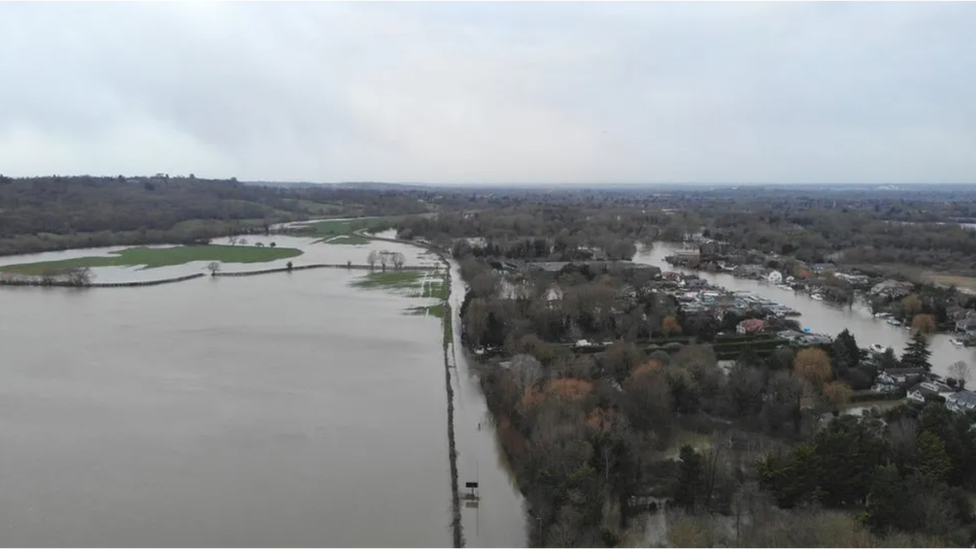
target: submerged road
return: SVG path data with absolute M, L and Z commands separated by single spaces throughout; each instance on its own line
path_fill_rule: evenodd
M 458 454 L 459 484 L 463 495 L 465 482 L 478 482 L 480 499 L 476 504 L 462 500 L 462 516 L 463 532 L 467 547 L 527 547 L 526 517 L 521 493 L 518 489 L 501 447 L 476 374 L 472 369 L 466 352 L 460 341 L 461 327 L 460 310 L 467 290 L 456 261 L 451 260 L 451 286 L 450 297 L 453 343 L 448 355 L 454 359 L 455 431 Z

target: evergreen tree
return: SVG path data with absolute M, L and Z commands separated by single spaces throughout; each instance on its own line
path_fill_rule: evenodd
M 847 347 L 839 337 L 832 343 L 830 354 L 834 370 L 837 376 L 842 376 L 846 371 L 854 366 L 854 362 L 849 352 Z
M 675 491 L 674 502 L 690 512 L 694 511 L 697 497 L 700 491 L 704 472 L 703 458 L 690 446 L 685 444 L 680 450 L 680 460 L 676 490 Z
M 933 432 L 925 431 L 918 435 L 911 469 L 914 473 L 929 477 L 938 482 L 944 481 L 952 469 L 952 461 L 946 452 L 943 440 Z
M 851 358 L 851 363 L 850 367 L 857 367 L 860 363 L 860 356 L 861 352 L 855 338 L 847 328 L 837 335 L 836 341 L 839 341 L 846 348 L 848 356 Z
M 893 349 L 889 347 L 883 354 L 880 360 L 880 366 L 881 370 L 886 370 L 896 368 L 898 367 L 898 360 L 895 355 Z
M 910 498 L 897 467 L 892 464 L 884 466 L 877 466 L 872 476 L 871 490 L 868 498 L 864 518 L 865 523 L 876 533 L 883 534 L 903 526 Z
M 928 347 L 928 342 L 925 335 L 919 332 L 912 334 L 912 339 L 906 346 L 902 356 L 902 363 L 905 368 L 922 368 L 928 371 L 932 370 L 929 360 L 931 356 L 931 352 Z

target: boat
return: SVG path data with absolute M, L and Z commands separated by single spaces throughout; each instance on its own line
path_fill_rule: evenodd
M 887 318 L 891 316 L 891 313 L 885 312 L 880 312 L 875 314 L 874 313 L 874 318 L 879 319 L 883 319 Z
M 869 350 L 872 352 L 876 353 L 881 354 L 885 353 L 888 348 L 882 345 L 878 344 L 874 344 L 870 345 Z
M 964 345 L 963 341 L 957 338 L 950 338 L 950 343 L 956 346 L 960 346 L 960 347 Z
M 823 301 L 823 296 L 819 294 L 812 294 L 811 297 L 811 299 L 818 301 Z
M 892 318 L 888 318 L 886 322 L 890 325 L 895 326 L 901 326 L 901 322 L 896 319 Z

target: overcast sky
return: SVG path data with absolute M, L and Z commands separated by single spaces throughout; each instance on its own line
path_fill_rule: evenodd
M 409 3 L 0 3 L 0 172 L 7 175 L 168 173 L 253 180 L 368 181 L 458 183 L 663 182 L 976 182 L 976 4 L 970 3 Z

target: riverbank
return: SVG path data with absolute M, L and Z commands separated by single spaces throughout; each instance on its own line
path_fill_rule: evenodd
M 641 247 L 632 261 L 655 266 L 667 270 L 696 275 L 711 284 L 724 287 L 729 290 L 749 292 L 777 302 L 802 313 L 797 319 L 803 328 L 812 332 L 835 335 L 845 328 L 849 329 L 863 348 L 873 344 L 893 348 L 898 354 L 910 340 L 910 330 L 890 325 L 880 318 L 875 318 L 869 307 L 859 301 L 849 305 L 838 305 L 815 299 L 808 295 L 780 288 L 775 285 L 732 276 L 727 273 L 712 273 L 690 269 L 670 266 L 664 258 L 681 250 L 682 246 L 656 241 L 650 249 Z M 976 364 L 976 348 L 960 347 L 952 344 L 953 335 L 936 333 L 929 337 L 933 372 L 948 377 L 948 366 L 957 361 L 963 361 L 969 364 Z

